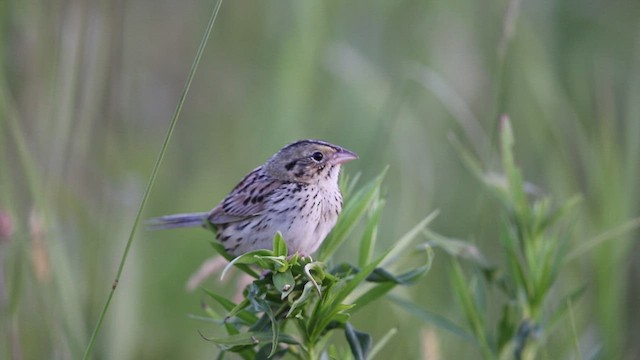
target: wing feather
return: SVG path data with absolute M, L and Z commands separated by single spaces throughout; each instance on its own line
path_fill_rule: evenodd
M 208 219 L 212 224 L 217 225 L 240 221 L 255 216 L 262 214 L 265 210 L 265 203 L 277 188 L 284 184 L 282 181 L 275 179 L 268 175 L 259 167 L 247 175 L 231 192 L 225 199 L 210 212 Z

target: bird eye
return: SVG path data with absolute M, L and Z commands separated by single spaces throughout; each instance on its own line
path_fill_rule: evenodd
M 312 159 L 318 162 L 322 160 L 324 156 L 323 155 L 321 152 L 314 152 L 311 157 L 312 157 Z

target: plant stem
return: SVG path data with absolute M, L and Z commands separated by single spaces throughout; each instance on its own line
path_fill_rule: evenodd
M 90 355 L 103 322 L 120 279 L 130 249 L 143 211 L 158 173 L 161 164 L 176 125 L 187 94 L 189 90 L 200 60 L 216 19 L 222 0 L 218 1 L 211 14 L 207 27 L 200 43 L 182 92 L 182 93 L 175 110 L 168 130 L 160 151 L 153 168 L 131 230 L 110 292 L 98 320 L 84 354 L 83 359 L 88 359 Z

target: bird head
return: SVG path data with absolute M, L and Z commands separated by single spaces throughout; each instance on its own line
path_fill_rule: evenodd
M 341 164 L 357 159 L 359 157 L 353 152 L 333 144 L 318 140 L 301 140 L 286 146 L 277 152 L 272 158 L 267 161 L 265 170 L 272 176 L 281 180 L 310 184 L 322 181 L 332 181 L 337 182 L 337 177 Z

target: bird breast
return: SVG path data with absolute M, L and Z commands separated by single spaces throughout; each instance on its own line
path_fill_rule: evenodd
M 328 187 L 315 185 L 297 186 L 292 190 L 289 205 L 286 209 L 282 204 L 280 211 L 283 216 L 277 221 L 280 225 L 279 231 L 281 231 L 291 253 L 299 252 L 304 255 L 310 255 L 316 251 L 335 224 L 342 207 L 342 198 L 337 185 Z

